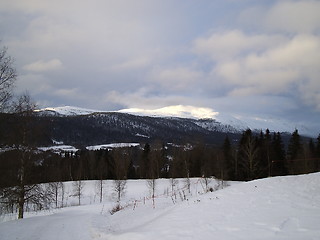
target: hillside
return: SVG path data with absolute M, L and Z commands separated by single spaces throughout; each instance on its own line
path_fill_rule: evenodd
M 47 216 L 30 217 L 26 219 L 6 222 L 0 224 L 0 239 L 4 240 L 17 239 L 47 239 L 59 239 L 63 240 L 74 239 L 82 240 L 97 239 L 155 239 L 222 239 L 226 240 L 239 239 L 291 239 L 319 239 L 320 235 L 319 225 L 320 217 L 320 173 L 304 175 L 268 178 L 249 182 L 233 183 L 229 187 L 210 193 L 202 194 L 201 183 L 196 179 L 192 179 L 192 195 L 188 195 L 188 200 L 182 201 L 181 197 L 171 198 L 170 191 L 166 194 L 170 188 L 169 181 L 165 179 L 158 180 L 157 189 L 157 197 L 155 201 L 155 208 L 152 207 L 152 201 L 146 197 L 150 196 L 144 180 L 128 181 L 126 192 L 122 202 L 124 209 L 112 215 L 108 211 L 115 205 L 111 197 L 112 183 L 110 180 L 104 185 L 108 196 L 104 198 L 103 203 L 99 204 L 95 194 L 95 183 L 87 180 L 83 193 L 83 204 L 92 204 L 75 207 L 69 207 L 54 211 L 46 212 Z M 179 187 L 178 193 L 183 190 L 183 181 L 179 180 Z M 73 183 L 65 183 L 68 190 Z M 216 186 L 217 182 L 211 182 L 212 186 Z M 70 204 L 73 198 L 69 197 Z
M 38 146 L 49 146 L 58 142 L 79 147 L 120 142 L 136 142 L 141 143 L 159 141 L 165 142 L 186 143 L 202 142 L 208 144 L 221 145 L 227 134 L 233 142 L 238 141 L 243 131 L 250 127 L 250 124 L 231 117 L 220 116 L 221 121 L 213 118 L 197 118 L 192 115 L 193 113 L 184 112 L 169 116 L 164 116 L 164 114 L 145 115 L 142 113 L 133 113 L 126 109 L 130 114 L 124 111 L 114 112 L 101 112 L 93 110 L 71 107 L 63 107 L 59 108 L 48 108 L 37 111 L 36 125 L 41 127 L 43 133 L 40 140 L 38 140 Z M 285 130 L 292 131 L 289 125 L 284 128 L 280 124 L 277 129 L 274 123 L 270 124 L 270 130 L 283 132 L 284 142 L 289 135 Z M 15 127 L 11 125 L 13 120 L 9 120 L 9 125 L 5 125 L 7 120 L 2 120 L 3 132 L 12 135 L 9 131 Z M 252 124 L 253 129 L 257 134 L 268 127 L 264 121 L 264 125 Z

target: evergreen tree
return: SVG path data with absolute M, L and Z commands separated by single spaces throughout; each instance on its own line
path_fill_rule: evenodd
M 316 170 L 316 166 L 317 162 L 316 157 L 316 147 L 314 142 L 312 138 L 310 140 L 309 138 L 309 143 L 304 146 L 305 158 L 305 173 L 315 172 Z
M 290 174 L 299 174 L 303 172 L 302 167 L 301 161 L 303 157 L 303 146 L 301 142 L 301 138 L 299 134 L 297 128 L 292 134 L 290 139 L 289 142 L 287 155 L 288 163 L 289 170 Z
M 302 147 L 301 138 L 299 134 L 297 128 L 292 134 L 289 142 L 287 155 L 289 160 L 294 160 L 300 158 L 301 156 Z
M 140 161 L 140 178 L 147 178 L 147 175 L 149 171 L 150 153 L 151 150 L 150 145 L 149 143 L 146 143 L 144 147 Z
M 223 168 L 224 174 L 223 174 L 225 179 L 234 180 L 235 180 L 235 166 L 233 157 L 232 152 L 232 147 L 228 136 L 226 136 L 222 147 L 223 155 Z
M 266 156 L 267 160 L 268 172 L 268 176 L 271 176 L 271 144 L 272 140 L 271 139 L 271 135 L 269 129 L 266 129 L 265 140 Z
M 316 145 L 315 150 L 315 156 L 316 160 L 315 165 L 315 171 L 320 171 L 320 133 L 319 136 L 318 136 Z
M 260 135 L 257 143 L 258 145 L 259 150 L 258 157 L 258 163 L 259 161 L 258 168 L 258 176 L 259 178 L 266 177 L 271 175 L 270 153 L 271 141 L 270 132 L 267 128 L 265 135 L 261 130 Z
M 257 177 L 258 171 L 258 153 L 259 147 L 258 149 L 257 139 L 253 136 L 252 131 L 249 129 L 242 134 L 242 136 L 240 140 L 239 151 L 239 169 L 242 169 L 242 176 L 243 180 L 251 180 Z
M 278 133 L 274 133 L 271 145 L 272 146 L 271 149 L 271 176 L 285 175 L 288 174 L 286 163 L 285 158 L 286 160 L 286 158 L 283 141 L 282 140 L 281 135 L 278 131 Z

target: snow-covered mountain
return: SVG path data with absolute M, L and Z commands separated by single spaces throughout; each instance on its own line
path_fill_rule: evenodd
M 149 110 L 137 108 L 124 109 L 112 112 L 123 113 L 139 116 L 153 117 L 176 118 L 180 118 L 191 119 L 197 125 L 205 129 L 212 131 L 216 131 L 236 133 L 240 133 L 249 128 L 257 131 L 269 129 L 270 131 L 291 133 L 297 128 L 302 135 L 315 137 L 318 133 L 313 132 L 312 130 L 303 125 L 286 121 L 281 119 L 275 119 L 268 117 L 262 117 L 242 116 L 218 112 L 214 111 L 209 108 L 201 108 L 190 106 L 177 105 L 157 109 Z M 102 111 L 69 106 L 62 107 L 55 107 L 45 108 L 37 111 L 52 115 L 70 116 L 87 115 L 97 113 L 112 113 L 109 111 Z
M 51 114 L 54 115 L 74 116 L 77 115 L 86 115 L 94 113 L 100 111 L 88 109 L 78 107 L 68 106 L 63 106 L 61 107 L 49 107 L 37 110 L 35 111 L 38 112 L 45 113 L 49 115 Z

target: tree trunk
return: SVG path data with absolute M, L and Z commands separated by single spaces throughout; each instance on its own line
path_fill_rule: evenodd
M 100 183 L 100 204 L 102 202 L 103 194 L 103 181 L 101 178 Z
M 22 219 L 24 216 L 24 205 L 25 201 L 24 196 L 25 198 L 24 190 L 22 190 L 19 195 L 18 206 L 18 219 Z

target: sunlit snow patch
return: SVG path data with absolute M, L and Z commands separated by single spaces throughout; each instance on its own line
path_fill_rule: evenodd
M 141 115 L 149 116 L 170 117 L 195 118 L 197 119 L 206 118 L 215 118 L 218 114 L 218 112 L 214 112 L 211 108 L 202 108 L 191 106 L 177 105 L 173 105 L 175 106 L 169 106 L 157 109 L 149 109 L 133 108 L 120 110 L 119 112 Z
M 85 148 L 88 150 L 92 150 L 90 151 L 105 149 L 118 148 L 131 147 L 135 147 L 141 145 L 138 143 L 115 143 L 111 144 L 107 144 L 99 145 L 89 146 Z
M 78 152 L 76 151 L 80 150 L 70 145 L 60 145 L 56 146 L 42 147 L 37 148 L 40 150 L 43 151 L 51 151 L 56 153 L 67 152 Z

